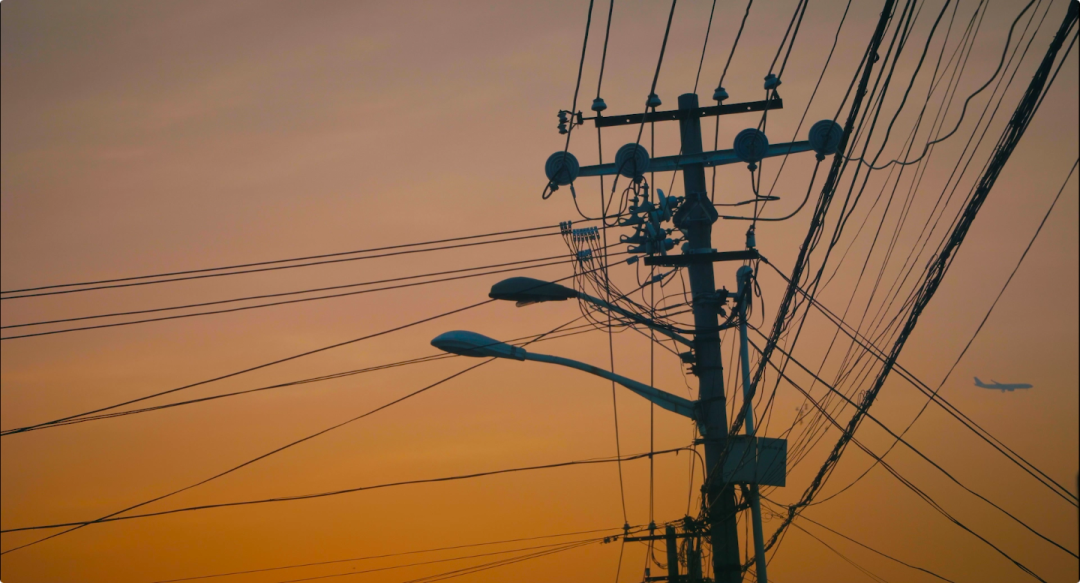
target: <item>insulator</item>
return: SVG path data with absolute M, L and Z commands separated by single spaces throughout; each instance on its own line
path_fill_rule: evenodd
M 579 176 L 580 166 L 575 156 L 568 152 L 564 152 L 560 151 L 553 154 L 548 158 L 545 164 L 545 172 L 548 180 L 557 185 L 569 185 Z
M 603 99 L 598 97 L 593 100 L 591 108 L 593 112 L 594 111 L 599 113 L 607 109 L 607 106 Z
M 648 97 L 646 102 L 646 106 L 652 108 L 659 107 L 662 103 L 659 97 L 655 93 L 651 93 Z
M 578 252 L 577 257 L 579 261 L 583 261 L 591 258 L 592 254 L 592 249 L 586 249 Z
M 826 155 L 831 155 L 836 153 L 843 135 L 843 130 L 840 125 L 831 120 L 823 120 L 814 124 L 809 131 L 809 141 L 812 148 L 817 154 L 818 160 L 823 160 Z
M 562 123 L 558 124 L 558 130 L 561 135 L 564 135 L 568 133 L 567 124 L 565 123 Z
M 568 122 L 568 112 L 566 111 L 559 111 L 558 116 L 558 118 L 561 124 L 564 124 Z
M 729 96 L 727 90 L 721 86 L 718 86 L 714 91 L 713 96 L 713 100 L 720 102 L 728 98 Z
M 649 156 L 647 150 L 642 146 L 635 143 L 625 145 L 618 150 L 615 156 L 615 167 L 619 174 L 628 178 L 635 179 L 642 177 L 648 168 L 649 162 Z
M 775 74 L 771 73 L 765 77 L 764 84 L 764 88 L 767 90 L 772 90 L 781 85 L 781 79 L 777 78 Z
M 764 133 L 754 128 L 750 128 L 742 131 L 736 136 L 733 147 L 735 155 L 742 161 L 752 164 L 762 160 L 768 152 L 769 146 L 768 139 Z

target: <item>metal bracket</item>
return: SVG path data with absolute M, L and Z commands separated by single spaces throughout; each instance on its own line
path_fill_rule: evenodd
M 690 265 L 717 262 L 755 260 L 759 259 L 760 255 L 757 249 L 747 249 L 749 250 L 702 253 L 645 257 L 644 262 L 647 266 L 681 267 Z
M 641 114 L 635 114 L 615 116 L 598 116 L 582 119 L 589 120 L 595 120 L 595 125 L 599 128 L 659 121 L 666 121 L 741 113 L 763 111 L 783 108 L 783 100 L 778 98 L 772 98 L 767 100 L 714 106 L 680 110 L 654 111 Z

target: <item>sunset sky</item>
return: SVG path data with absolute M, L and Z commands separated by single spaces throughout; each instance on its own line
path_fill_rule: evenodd
M 542 200 L 544 160 L 564 147 L 556 113 L 571 109 L 589 2 L 547 2 L 88 2 L 5 0 L 0 9 L 0 288 L 9 290 L 274 260 L 545 226 L 580 218 L 567 187 Z M 1 556 L 0 577 L 6 582 L 148 582 L 608 528 L 563 538 L 236 575 L 206 581 L 267 583 L 341 574 L 334 581 L 397 583 L 508 557 L 514 553 L 350 575 L 359 571 L 612 535 L 650 521 L 650 462 L 638 459 L 618 466 L 609 463 L 379 489 L 310 500 L 208 510 L 95 525 Z M 935 390 L 989 310 L 1064 183 L 1062 195 L 992 315 L 940 390 L 943 398 L 1075 495 L 1080 454 L 1080 215 L 1077 172 L 1068 177 L 1078 154 L 1078 51 L 1074 46 L 898 361 Z M 504 360 L 487 364 L 407 400 L 137 512 L 311 493 L 614 456 L 618 450 L 610 382 L 551 365 Z M 191 484 L 409 394 L 480 361 L 452 358 L 135 415 L 1 437 L 0 519 L 3 529 L 95 519 Z M 513 274 L 552 280 L 573 275 L 564 265 L 224 314 L 0 341 L 0 428 L 7 430 L 81 413 L 375 333 L 483 301 L 492 284 Z M 1018 22 L 1002 73 L 960 113 L 965 98 L 994 76 L 1013 22 L 1027 2 L 989 1 L 943 124 L 959 131 L 932 150 L 888 264 L 881 240 L 866 260 L 877 224 L 891 237 L 916 170 L 904 170 L 892 207 L 885 204 L 900 169 L 874 171 L 827 268 L 822 304 L 857 325 L 879 269 L 888 288 L 942 194 L 954 190 L 929 247 L 937 246 L 976 180 L 1065 15 L 1068 0 L 1036 0 Z M 503 243 L 237 276 L 2 301 L 2 326 L 381 280 L 566 254 L 558 235 Z M 940 514 L 879 466 L 841 494 L 804 510 L 805 517 L 891 556 L 959 582 L 1027 581 L 1009 560 Z M 497 301 L 412 327 L 141 403 L 152 406 L 435 355 L 430 339 L 461 328 L 505 340 L 546 332 L 581 315 L 574 301 L 526 306 Z M 812 96 L 848 2 L 820 0 L 809 3 L 779 89 L 785 109 L 769 112 L 766 130 L 772 144 L 804 139 L 812 122 L 837 116 L 884 2 L 856 0 L 851 5 L 817 94 Z M 904 438 L 962 483 L 1073 552 L 1078 548 L 1078 511 L 932 404 Z M 1050 582 L 1080 580 L 1080 563 L 964 490 L 910 450 L 898 445 L 885 460 L 960 521 Z M 657 63 L 670 2 L 615 1 L 601 92 L 610 113 L 641 113 Z M 824 544 L 888 581 L 937 581 L 798 518 L 770 562 L 770 578 L 781 583 L 872 580 Z M 642 581 L 647 547 L 617 542 L 587 546 L 462 577 L 462 581 Z M 733 102 L 756 101 L 799 0 L 754 2 L 724 83 Z M 668 109 L 693 89 L 713 2 L 684 0 L 676 7 L 656 91 Z M 698 383 L 669 351 L 657 348 L 651 371 L 649 338 L 626 329 L 613 335 L 615 371 L 692 400 Z M 881 161 L 897 158 L 922 106 L 943 41 L 948 61 L 981 2 L 950 3 Z M 697 513 L 701 471 L 684 451 L 655 457 L 652 518 L 659 524 Z M 779 271 L 790 274 L 831 158 L 816 175 L 808 205 L 789 221 L 758 224 L 757 247 Z M 696 91 L 709 106 L 747 4 L 717 1 Z M 945 0 L 923 0 L 870 145 L 876 152 Z M 616 394 L 619 452 L 630 456 L 650 449 L 650 405 L 621 387 Z M 806 196 L 816 160 L 807 152 L 788 158 L 763 215 L 785 216 Z M 893 373 L 870 412 L 898 434 L 911 422 L 927 398 Z M 796 503 L 841 434 L 824 426 L 818 444 L 767 497 L 779 504 Z M 593 13 L 577 107 L 586 112 L 596 94 L 609 3 L 597 1 Z M 608 334 L 597 330 L 536 345 L 536 350 L 608 367 Z M 764 432 L 793 441 L 809 426 L 794 419 L 805 398 L 781 381 Z M 794 354 L 812 370 L 821 365 L 836 328 L 812 311 Z M 787 284 L 762 262 L 753 324 L 767 334 Z M 688 447 L 694 437 L 691 421 L 657 409 L 652 439 L 656 450 Z M 754 197 L 744 164 L 718 167 L 716 202 L 733 203 Z M 850 446 L 817 500 L 825 500 L 858 478 L 874 460 Z M 747 222 L 721 219 L 712 229 L 717 250 L 742 250 Z M 598 163 L 596 130 L 588 122 L 573 133 L 569 148 L 584 165 Z M 583 177 L 574 185 L 582 212 L 600 214 L 600 181 Z M 719 149 L 761 118 L 748 113 L 719 119 Z M 655 155 L 678 154 L 678 124 L 656 123 Z M 637 125 L 603 130 L 604 162 L 637 134 Z M 894 440 L 868 419 L 855 437 L 880 455 Z M 1034 385 L 1009 394 L 973 387 L 973 378 Z M 624 291 L 638 287 L 636 267 L 618 264 L 610 276 Z M 56 531 L 3 533 L 4 552 Z M 849 346 L 842 337 L 820 376 L 833 379 Z M 734 291 L 736 263 L 716 263 L 716 284 Z M 682 178 L 663 172 L 653 186 L 682 197 Z M 62 328 L 73 324 L 3 329 L 3 337 Z M 781 164 L 765 161 L 761 188 L 773 184 Z M 977 142 L 1005 91 L 968 168 L 969 137 Z M 702 131 L 711 150 L 715 121 L 707 117 Z M 926 118 L 937 115 L 942 93 L 934 93 Z M 766 511 L 766 537 L 782 521 Z M 660 294 L 683 297 L 677 280 Z M 725 363 L 737 337 L 724 335 Z M 811 376 L 791 368 L 804 388 Z

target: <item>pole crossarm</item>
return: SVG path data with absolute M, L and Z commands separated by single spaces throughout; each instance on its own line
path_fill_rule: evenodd
M 757 112 L 783 108 L 783 101 L 779 97 L 766 100 L 696 108 L 691 110 L 681 109 L 662 111 L 653 111 L 641 114 L 636 114 L 612 116 L 599 116 L 582 118 L 583 120 L 595 120 L 595 125 L 599 128 L 659 121 L 671 121 L 685 119 L 692 117 L 696 118 L 741 113 Z
M 659 157 L 649 160 L 647 168 L 643 172 L 659 172 L 679 170 L 689 166 L 697 165 L 708 167 L 724 165 L 736 163 L 741 161 L 733 149 L 727 149 L 693 154 L 683 154 L 672 156 Z M 813 147 L 809 141 L 793 142 L 769 145 L 768 150 L 763 154 L 762 158 L 781 156 L 789 154 L 811 151 Z M 616 175 L 618 171 L 615 163 L 586 166 L 581 167 L 578 176 L 582 177 Z
M 593 374 L 615 382 L 627 388 L 662 408 L 691 419 L 696 419 L 695 413 L 696 407 L 693 401 L 665 392 L 631 379 L 585 363 L 561 357 L 527 352 L 523 359 L 561 365 Z

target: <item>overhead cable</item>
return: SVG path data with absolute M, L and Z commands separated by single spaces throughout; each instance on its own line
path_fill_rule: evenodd
M 650 458 L 650 456 L 670 454 L 688 450 L 686 446 L 619 457 L 597 458 L 547 464 L 511 468 L 443 477 L 402 481 L 307 494 L 200 505 L 148 513 L 123 516 L 115 516 L 94 520 L 17 527 L 0 530 L 5 533 L 83 526 L 100 523 L 142 519 L 172 514 L 232 507 L 314 499 L 372 490 L 412 485 L 441 483 L 513 473 L 578 466 L 595 465 Z
M 210 574 L 154 581 L 153 583 L 177 583 L 188 581 L 283 570 L 378 559 L 456 550 L 546 539 L 616 531 L 622 531 L 622 526 L 609 528 L 585 530 L 554 534 L 515 538 L 475 543 L 463 544 L 426 549 L 347 558 L 287 565 Z
M 91 291 L 157 284 L 263 272 L 365 260 L 444 250 L 473 247 L 483 245 L 534 239 L 558 235 L 559 232 L 547 233 L 468 243 L 461 243 L 445 246 L 343 258 L 286 265 L 278 264 L 371 252 L 419 246 L 442 242 L 450 242 L 485 237 L 490 235 L 481 235 L 448 239 L 431 242 L 408 244 L 347 252 L 318 255 L 301 258 L 267 261 L 230 266 L 182 271 L 151 275 L 120 278 L 77 283 L 61 284 L 7 291 L 3 294 L 19 294 L 0 298 L 6 300 L 77 293 Z M 27 292 L 71 287 L 80 286 L 79 289 L 34 293 Z M 541 227 L 505 232 L 510 233 L 554 228 L 552 227 Z M 243 269 L 248 267 L 259 267 L 258 269 Z M 273 264 L 275 267 L 260 267 Z M 240 271 L 223 271 L 236 269 Z

